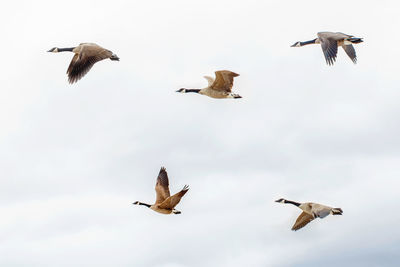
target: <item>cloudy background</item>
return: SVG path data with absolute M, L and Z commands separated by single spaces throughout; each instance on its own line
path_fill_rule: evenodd
M 340 266 L 398 266 L 400 245 L 399 214 L 400 141 L 399 38 L 395 31 L 400 27 L 398 1 L 271 1 L 70 1 L 65 2 L 49 1 L 15 1 L 4 3 L 0 13 L 0 22 L 2 26 L 0 92 L 0 266 L 7 266 Z M 72 53 L 45 53 L 51 47 L 72 47 L 82 42 L 96 42 L 121 57 L 121 62 L 104 61 L 99 63 L 77 84 L 68 85 L 66 72 Z M 340 48 L 337 63 L 332 67 L 326 66 L 320 46 L 290 48 L 294 42 L 313 39 L 318 31 L 339 31 L 365 38 L 365 42 L 356 46 L 359 62 L 355 66 Z M 155 180 L 161 165 L 169 172 L 171 193 L 177 192 L 187 183 L 191 188 L 177 207 L 183 214 L 167 216 L 130 204 L 136 200 L 151 203 L 155 200 Z M 201 77 L 220 69 L 229 69 L 242 75 L 235 80 L 234 91 L 245 97 L 238 100 L 217 100 L 193 94 L 178 94 L 173 91 L 181 87 L 206 87 L 207 81 Z M 292 206 L 284 206 L 272 201 L 280 197 L 306 202 L 312 201 L 343 208 L 344 215 L 317 220 L 298 232 L 289 231 L 300 211 Z

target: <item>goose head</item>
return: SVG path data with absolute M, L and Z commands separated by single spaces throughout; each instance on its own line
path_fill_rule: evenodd
M 285 203 L 285 199 L 281 198 L 279 199 L 274 202 L 281 203 Z
M 184 88 L 181 88 L 175 92 L 182 93 L 186 93 L 186 89 Z
M 57 47 L 55 47 L 51 49 L 46 52 L 51 52 L 55 53 L 59 52 Z
M 300 47 L 301 45 L 301 43 L 299 41 L 297 42 L 290 46 L 293 47 Z

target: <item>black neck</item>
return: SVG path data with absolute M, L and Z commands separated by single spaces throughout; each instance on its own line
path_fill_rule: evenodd
M 75 47 L 71 47 L 73 48 L 58 48 L 58 52 L 61 52 L 68 51 L 72 52 Z
M 185 89 L 186 94 L 187 93 L 191 92 L 195 93 L 199 93 L 200 89 Z
M 144 203 L 140 202 L 137 204 L 142 205 L 143 205 L 149 208 L 151 207 L 151 205 Z
M 313 40 L 302 42 L 300 42 L 301 47 L 302 46 L 310 44 L 314 44 L 316 41 L 316 39 L 313 39 Z
M 300 203 L 288 200 L 284 200 L 286 201 L 283 203 L 288 204 L 286 203 L 291 204 L 292 204 L 296 206 L 300 206 L 301 204 Z

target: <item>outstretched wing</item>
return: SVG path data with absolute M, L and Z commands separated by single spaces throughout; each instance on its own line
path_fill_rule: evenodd
M 157 180 L 155 188 L 156 192 L 156 204 L 162 203 L 163 201 L 169 197 L 170 197 L 169 185 L 169 181 L 167 173 L 165 168 L 163 167 L 161 167 Z
M 226 70 L 220 70 L 222 71 L 217 71 L 215 72 L 216 78 L 212 84 L 211 87 L 212 89 L 217 90 L 229 92 L 231 92 L 232 86 L 233 88 L 233 83 L 234 77 L 240 76 L 239 75 L 239 74 Z
M 336 60 L 337 54 L 337 42 L 336 38 L 323 33 L 318 33 L 318 35 L 325 58 L 328 65 L 333 65 Z
M 69 83 L 75 83 L 88 73 L 95 63 L 104 59 L 111 58 L 112 52 L 94 44 L 80 44 L 83 45 L 78 53 L 76 53 L 71 61 L 67 71 Z
M 208 86 L 211 86 L 214 82 L 214 78 L 207 76 L 203 76 L 206 80 L 207 78 L 208 84 Z
M 342 45 L 342 47 L 346 53 L 350 58 L 353 62 L 355 64 L 357 63 L 357 59 L 355 50 L 353 46 L 354 45 Z
M 186 193 L 189 189 L 189 188 L 186 184 L 183 189 L 179 192 L 168 198 L 158 206 L 161 208 L 164 209 L 172 209 L 179 203 L 181 199 Z
M 314 220 L 314 217 L 311 215 L 305 212 L 302 212 L 297 219 L 291 230 L 296 231 L 302 228 L 306 225 L 313 220 Z

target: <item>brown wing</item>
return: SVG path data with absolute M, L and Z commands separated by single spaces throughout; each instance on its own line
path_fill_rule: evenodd
M 298 230 L 302 228 L 314 219 L 315 218 L 311 215 L 305 212 L 302 212 L 297 219 L 291 230 L 297 231 Z
M 156 204 L 162 203 L 163 201 L 169 197 L 170 197 L 169 185 L 169 181 L 167 173 L 165 168 L 163 167 L 161 167 L 157 180 L 155 188 L 156 192 Z
M 354 48 L 353 45 L 342 45 L 342 47 L 348 56 L 350 57 L 354 64 L 356 64 L 357 60 L 356 53 Z
M 341 37 L 339 38 L 336 33 L 325 32 L 321 32 L 316 35 L 318 35 L 325 58 L 328 65 L 333 65 L 336 60 L 337 52 L 337 44 L 338 38 L 342 40 L 343 38 Z
M 183 189 L 179 192 L 168 198 L 158 206 L 161 208 L 166 209 L 172 209 L 179 203 L 181 199 L 186 193 L 189 189 L 189 188 L 186 184 Z
M 233 85 L 233 81 L 234 77 L 236 77 L 240 75 L 227 70 L 220 70 L 222 71 L 217 71 L 215 72 L 216 78 L 210 87 L 215 90 L 225 91 L 230 93 Z
M 112 52 L 101 47 L 96 45 L 89 45 L 81 44 L 82 46 L 80 50 L 74 56 L 69 66 L 67 71 L 68 79 L 71 84 L 76 82 L 86 75 L 96 62 L 100 61 L 107 58 L 111 58 Z
M 337 41 L 329 38 L 330 39 L 322 39 L 321 41 L 321 45 L 326 61 L 327 64 L 329 65 L 333 65 L 336 60 L 337 54 Z

